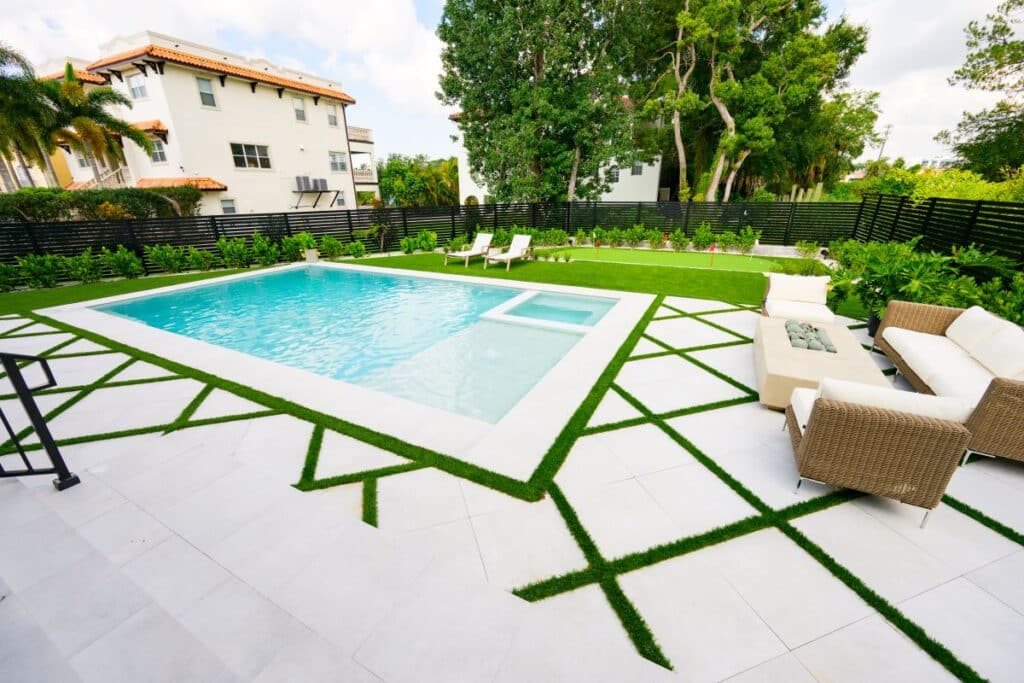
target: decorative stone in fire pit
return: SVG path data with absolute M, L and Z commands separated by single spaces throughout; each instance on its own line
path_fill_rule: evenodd
M 831 353 L 836 353 L 836 349 L 825 331 L 809 324 L 787 319 L 785 326 L 791 345 L 796 348 L 803 348 L 818 351 L 825 351 Z

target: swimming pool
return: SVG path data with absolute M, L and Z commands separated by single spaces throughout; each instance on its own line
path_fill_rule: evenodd
M 152 327 L 491 423 L 497 423 L 539 382 L 615 304 L 617 299 L 530 291 L 521 288 L 313 266 L 282 270 L 95 306 L 94 310 L 136 320 Z M 507 308 L 506 315 L 488 316 L 489 312 Z

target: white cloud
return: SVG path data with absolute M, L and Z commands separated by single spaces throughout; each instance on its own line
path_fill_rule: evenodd
M 977 111 L 992 104 L 999 97 L 949 85 L 947 79 L 962 62 L 966 53 L 963 30 L 969 21 L 982 18 L 995 7 L 999 0 L 903 0 L 899 2 L 879 0 L 847 0 L 845 13 L 853 22 L 868 24 L 870 34 L 867 52 L 856 65 L 851 75 L 851 85 L 855 88 L 880 91 L 881 125 L 892 124 L 892 133 L 884 151 L 887 157 L 903 156 L 910 162 L 948 154 L 946 150 L 932 139 L 940 130 L 954 128 L 963 111 Z M 876 152 L 869 151 L 865 156 L 873 156 Z

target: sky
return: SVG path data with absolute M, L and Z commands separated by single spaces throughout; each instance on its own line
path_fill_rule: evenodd
M 452 156 L 456 148 L 450 137 L 456 128 L 446 117 L 452 111 L 436 100 L 441 44 L 435 33 L 444 0 L 304 0 L 295 3 L 276 0 L 217 0 L 213 2 L 129 3 L 106 0 L 49 0 L 37 3 L 6 3 L 0 19 L 0 39 L 15 46 L 36 64 L 67 56 L 95 59 L 100 56 L 99 45 L 114 37 L 148 29 L 340 80 L 343 89 L 358 100 L 349 110 L 349 124 L 373 128 L 378 159 L 392 153 Z M 932 137 L 940 130 L 954 127 L 963 111 L 982 109 L 998 98 L 948 85 L 947 78 L 962 61 L 965 53 L 963 27 L 993 9 L 999 0 L 827 0 L 831 19 L 844 13 L 853 21 L 869 25 L 869 48 L 851 73 L 851 88 L 880 91 L 882 112 L 878 127 L 893 125 L 884 155 L 905 157 L 910 163 L 949 155 Z M 873 158 L 878 149 L 865 153 Z

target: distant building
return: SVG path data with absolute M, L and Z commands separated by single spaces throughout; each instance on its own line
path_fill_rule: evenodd
M 152 188 L 192 184 L 204 192 L 201 208 L 203 214 L 292 211 L 355 208 L 359 192 L 378 193 L 372 130 L 347 125 L 347 108 L 356 102 L 334 81 L 149 31 L 115 39 L 100 47 L 108 55 L 92 62 L 70 60 L 85 88 L 108 84 L 132 100 L 133 108 L 117 107 L 113 113 L 149 134 L 155 148 L 150 155 L 134 144 L 123 144 L 126 165 L 100 169 L 104 186 Z M 69 189 L 95 187 L 96 179 L 88 159 L 69 150 L 63 152 L 71 177 Z M 48 78 L 62 78 L 64 60 L 54 64 Z
M 611 176 L 610 189 L 599 197 L 599 201 L 648 202 L 660 201 L 662 194 L 667 201 L 667 187 L 660 195 L 659 190 L 659 181 L 661 169 L 661 161 L 660 156 L 650 163 L 638 162 L 622 169 L 613 163 L 601 171 Z M 468 197 L 473 196 L 481 203 L 488 203 L 490 199 L 486 188 L 471 173 L 467 152 L 459 137 L 459 143 L 457 155 L 458 162 L 460 203 L 465 204 Z M 449 115 L 450 120 L 457 123 L 460 116 L 459 112 Z

